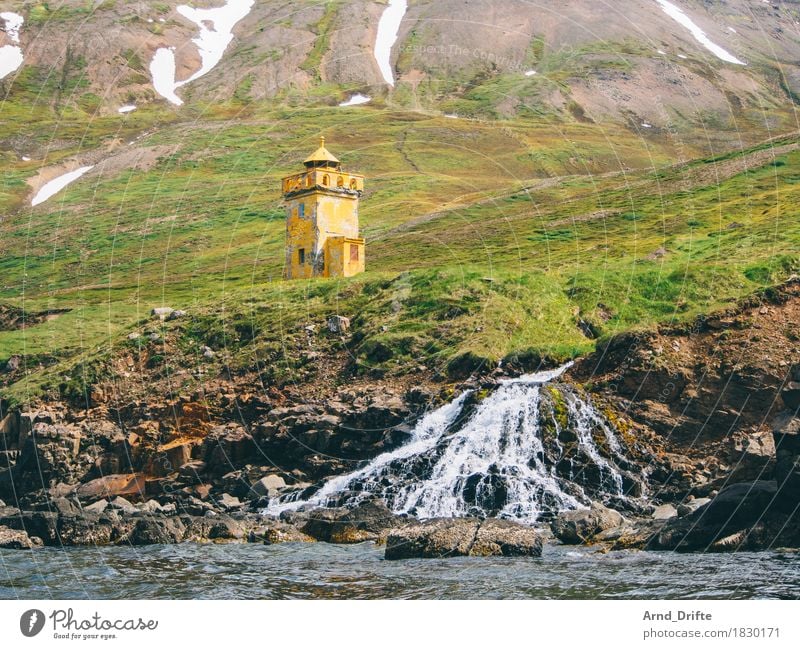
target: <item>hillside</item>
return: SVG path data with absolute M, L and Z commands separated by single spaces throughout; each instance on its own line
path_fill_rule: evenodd
M 642 0 L 526 3 L 516 0 L 271 1 L 229 0 L 188 4 L 72 0 L 9 2 L 0 15 L 0 527 L 15 545 L 160 544 L 184 540 L 365 541 L 417 519 L 476 517 L 495 522 L 446 521 L 469 531 L 468 555 L 482 531 L 551 522 L 554 536 L 569 544 L 601 539 L 607 549 L 762 549 L 800 544 L 797 508 L 800 486 L 800 345 L 796 324 L 800 310 L 800 138 L 796 110 L 800 89 L 800 14 L 793 3 Z M 352 277 L 283 281 L 287 230 L 299 273 L 367 270 Z M 280 180 L 305 168 L 314 168 L 286 189 L 298 212 L 287 222 Z M 337 171 L 338 162 L 365 179 L 365 192 Z M 706 510 L 721 525 L 694 525 Z
M 232 353 L 235 366 L 263 362 L 294 369 L 306 362 L 306 325 L 322 326 L 332 312 L 355 317 L 347 352 L 365 370 L 403 374 L 423 363 L 434 373 L 465 353 L 493 361 L 519 351 L 563 359 L 591 350 L 597 339 L 633 328 L 686 319 L 724 306 L 749 293 L 782 280 L 797 270 L 796 167 L 799 157 L 797 136 L 786 136 L 738 154 L 640 172 L 610 171 L 601 154 L 590 158 L 601 174 L 535 178 L 524 149 L 499 149 L 490 162 L 483 156 L 500 131 L 495 127 L 433 118 L 402 122 L 395 114 L 360 110 L 359 129 L 330 127 L 329 138 L 353 153 L 347 163 L 369 175 L 361 213 L 368 242 L 368 273 L 348 280 L 280 281 L 284 220 L 279 205 L 278 176 L 294 167 L 305 150 L 281 137 L 253 148 L 255 122 L 223 123 L 219 130 L 194 128 L 190 139 L 177 128 L 145 138 L 142 145 L 180 150 L 146 170 L 127 171 L 114 178 L 91 174 L 47 203 L 3 221 L 4 303 L 27 313 L 28 322 L 11 318 L 0 335 L 1 357 L 24 354 L 25 364 L 4 378 L 17 400 L 66 383 L 61 373 L 78 359 L 114 356 L 131 345 L 127 335 L 149 319 L 150 308 L 164 305 L 189 311 L 190 319 L 166 324 L 182 333 L 186 343 Z M 549 146 L 544 151 L 554 168 L 570 172 L 568 153 Z M 444 154 L 461 147 L 457 135 L 477 140 L 482 155 Z M 265 175 L 257 161 L 278 158 L 285 146 L 290 152 L 280 168 Z M 382 135 L 379 129 L 416 133 L 398 150 L 396 133 Z M 452 167 L 456 173 L 419 176 L 416 169 Z M 188 362 L 149 350 L 164 360 L 163 377 L 171 376 L 170 363 Z M 595 146 L 592 131 L 582 131 L 584 148 Z M 333 117 L 325 111 L 314 111 L 314 122 Z M 538 135 L 522 125 L 519 133 L 534 139 Z M 619 137 L 614 151 L 625 150 Z M 517 174 L 503 177 L 516 164 Z
M 797 268 L 795 90 L 797 50 L 792 6 L 763 3 L 682 3 L 703 38 L 668 11 L 672 2 L 542 3 L 535 8 L 508 0 L 486 3 L 410 2 L 391 45 L 394 86 L 386 84 L 373 47 L 385 4 L 338 1 L 285 3 L 239 1 L 225 4 L 233 13 L 205 21 L 177 3 L 89 2 L 11 2 L 22 27 L 1 37 L 24 53 L 24 63 L 2 83 L 0 154 L 3 159 L 0 365 L 14 358 L 3 378 L 5 395 L 15 401 L 81 391 L 107 368 L 78 377 L 71 367 L 104 366 L 131 345 L 128 336 L 141 330 L 155 305 L 187 310 L 190 319 L 172 324 L 185 339 L 184 351 L 210 345 L 231 367 L 251 367 L 254 359 L 284 366 L 280 381 L 291 381 L 307 359 L 305 326 L 318 326 L 334 311 L 354 318 L 352 336 L 335 368 L 398 377 L 420 368 L 440 377 L 519 353 L 564 360 L 593 350 L 597 340 L 635 328 L 693 318 L 784 279 Z M 278 179 L 296 170 L 321 133 L 348 168 L 368 176 L 360 211 L 367 246 L 368 274 L 348 281 L 280 282 L 284 228 Z M 208 71 L 174 90 L 181 106 L 155 91 L 154 56 L 173 46 L 177 80 Z M 194 42 L 213 26 L 231 37 L 219 60 L 202 59 Z M 31 206 L 40 189 L 66 172 L 83 174 L 65 189 Z M 367 105 L 337 106 L 357 91 L 372 97 Z M 480 11 L 486 20 L 444 19 Z M 148 356 L 169 360 L 163 349 Z

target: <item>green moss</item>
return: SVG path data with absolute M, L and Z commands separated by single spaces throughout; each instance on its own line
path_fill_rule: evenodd
M 341 3 L 341 0 L 326 0 L 324 7 L 324 12 L 319 22 L 314 26 L 313 30 L 316 36 L 314 43 L 306 59 L 301 65 L 301 69 L 310 72 L 320 79 L 320 68 L 323 57 L 329 48 L 330 37 L 330 33 L 335 23 Z
M 546 388 L 550 396 L 550 405 L 552 409 L 552 415 L 560 430 L 564 430 L 568 428 L 569 424 L 569 410 L 564 396 L 558 388 L 554 386 L 547 386 Z

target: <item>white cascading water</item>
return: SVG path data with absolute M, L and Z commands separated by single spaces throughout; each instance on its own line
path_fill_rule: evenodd
M 265 513 L 273 515 L 296 509 L 344 505 L 353 506 L 367 498 L 378 496 L 397 514 L 407 513 L 421 519 L 475 515 L 494 516 L 532 523 L 545 514 L 580 507 L 599 497 L 623 498 L 623 479 L 615 459 L 626 462 L 621 445 L 612 429 L 590 403 L 569 390 L 559 391 L 564 411 L 561 417 L 555 416 L 547 383 L 559 377 L 568 366 L 555 370 L 531 374 L 503 381 L 496 390 L 481 401 L 464 421 L 458 421 L 471 392 L 467 392 L 423 417 L 414 429 L 410 440 L 399 448 L 381 455 L 357 471 L 331 479 L 308 499 L 300 500 L 297 493 L 288 495 L 269 505 Z M 579 454 L 586 462 L 573 472 L 570 461 L 560 470 L 546 458 L 563 454 L 564 416 L 569 430 L 567 437 L 572 440 L 572 458 Z M 581 485 L 592 483 L 591 493 L 587 493 Z M 549 436 L 543 425 L 543 417 L 549 427 Z

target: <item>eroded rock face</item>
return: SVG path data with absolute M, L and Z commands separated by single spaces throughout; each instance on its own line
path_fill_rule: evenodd
M 800 317 L 800 282 L 795 277 L 766 295 L 753 296 L 722 312 L 700 317 L 690 323 L 622 334 L 599 346 L 598 351 L 577 362 L 570 375 L 589 384 L 596 398 L 606 399 L 613 410 L 624 412 L 638 429 L 636 437 L 643 438 L 640 431 L 654 435 L 651 442 L 658 451 L 648 477 L 664 500 L 679 501 L 689 495 L 706 496 L 730 483 L 769 479 L 793 473 L 786 453 L 782 463 L 777 437 L 773 440 L 765 423 L 784 406 L 789 410 L 785 415 L 791 421 L 800 406 L 800 370 L 794 324 Z
M 386 543 L 385 558 L 390 560 L 416 558 L 440 558 L 460 556 L 541 556 L 542 542 L 535 530 L 512 522 L 495 519 L 480 520 L 469 518 L 462 519 L 435 519 L 420 523 L 413 523 L 390 531 Z
M 798 533 L 798 519 L 781 511 L 781 502 L 777 499 L 778 489 L 775 481 L 755 481 L 731 485 L 720 491 L 718 495 L 705 505 L 684 517 L 669 520 L 647 543 L 648 549 L 687 551 L 722 551 L 740 549 L 761 549 L 777 543 L 788 542 Z
M 776 451 L 775 476 L 779 489 L 781 499 L 790 502 L 796 502 L 800 500 L 800 417 L 795 416 L 795 412 L 787 411 L 778 416 L 773 424 L 773 438 Z
M 576 510 L 562 512 L 551 522 L 551 529 L 553 533 L 563 544 L 580 544 L 589 541 L 597 535 L 607 530 L 621 526 L 626 519 L 618 512 L 608 508 L 599 503 L 593 503 L 590 509 Z

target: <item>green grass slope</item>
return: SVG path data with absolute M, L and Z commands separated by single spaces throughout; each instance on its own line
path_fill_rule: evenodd
M 485 121 L 393 110 L 380 104 L 355 108 L 275 108 L 253 103 L 190 107 L 178 114 L 143 109 L 123 118 L 82 119 L 41 115 L 28 126 L 18 106 L 6 101 L 1 110 L 27 139 L 62 143 L 45 157 L 49 165 L 73 156 L 113 157 L 126 148 L 167 150 L 146 171 L 116 166 L 88 175 L 40 206 L 31 209 L 27 183 L 43 161 L 22 162 L 6 150 L 0 206 L 5 216 L 0 223 L 0 303 L 30 313 L 29 327 L 0 325 L 0 366 L 13 355 L 23 355 L 23 370 L 5 376 L 4 396 L 20 402 L 47 393 L 74 393 L 102 373 L 109 358 L 152 343 L 128 340 L 128 332 L 142 329 L 152 307 L 164 305 L 188 310 L 189 319 L 167 324 L 187 351 L 206 344 L 224 353 L 227 368 L 260 371 L 269 382 L 309 378 L 306 324 L 320 325 L 332 312 L 353 317 L 352 337 L 345 343 L 330 338 L 316 343 L 319 353 L 347 351 L 347 373 L 400 374 L 426 369 L 444 371 L 522 353 L 566 359 L 592 350 L 598 337 L 707 312 L 788 276 L 798 267 L 798 137 L 788 136 L 724 156 L 676 164 L 699 153 L 661 132 L 641 136 L 625 127 L 525 118 Z M 359 210 L 367 243 L 367 274 L 345 280 L 281 281 L 284 223 L 278 179 L 297 169 L 322 133 L 347 168 L 366 174 L 368 188 Z M 153 349 L 149 360 L 171 373 L 170 360 Z M 122 144 L 102 153 L 113 138 Z

